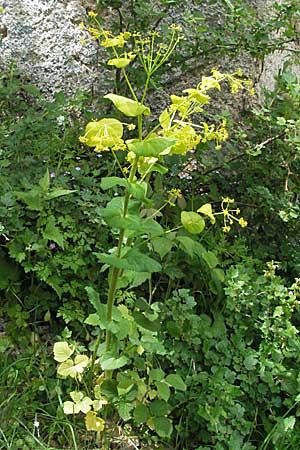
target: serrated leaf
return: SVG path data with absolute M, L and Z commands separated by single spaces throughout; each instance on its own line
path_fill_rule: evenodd
M 151 412 L 151 415 L 160 417 L 163 416 L 167 415 L 170 411 L 170 406 L 166 401 L 157 399 L 150 403 L 149 407 Z
M 170 438 L 171 434 L 172 434 L 173 428 L 171 420 L 165 417 L 153 417 L 152 419 L 151 417 L 151 422 L 156 433 L 162 438 Z
M 170 149 L 177 142 L 174 138 L 157 137 L 149 138 L 143 141 L 136 139 L 125 141 L 130 151 L 133 151 L 137 156 L 150 157 L 157 157 Z
M 186 385 L 180 375 L 176 374 L 170 374 L 166 377 L 165 381 L 175 389 L 178 390 L 182 391 L 186 391 L 187 388 Z
M 181 221 L 184 228 L 192 234 L 198 234 L 202 232 L 204 230 L 205 226 L 205 222 L 203 218 L 198 214 L 194 212 L 190 211 L 191 212 L 183 211 L 182 210 L 181 217 Z
M 174 244 L 172 241 L 164 237 L 156 237 L 151 239 L 151 242 L 153 246 L 154 251 L 159 254 L 160 258 L 162 259 L 169 253 L 172 248 L 172 247 Z
M 114 94 L 110 93 L 106 95 L 103 97 L 109 99 L 113 103 L 115 107 L 125 115 L 129 117 L 135 117 L 143 114 L 147 117 L 150 113 L 150 109 L 144 105 L 138 102 L 133 100 L 126 97 L 121 96 Z
M 130 403 L 121 402 L 118 406 L 117 408 L 120 416 L 125 421 L 131 418 L 131 410 L 133 409 L 133 405 Z
M 134 411 L 133 416 L 136 423 L 138 425 L 145 423 L 147 423 L 146 422 L 150 416 L 150 412 L 148 407 L 146 405 L 142 404 L 141 404 L 137 406 Z
M 55 343 L 53 348 L 54 356 L 54 360 L 55 360 L 60 363 L 65 361 L 68 360 L 73 353 L 75 349 L 74 345 L 69 345 L 67 342 L 63 341 L 61 342 L 57 342 Z
M 53 216 L 49 216 L 47 219 L 46 227 L 43 231 L 42 233 L 44 238 L 53 241 L 58 244 L 62 249 L 64 245 L 64 239 L 63 235 L 60 230 L 55 224 L 55 219 Z

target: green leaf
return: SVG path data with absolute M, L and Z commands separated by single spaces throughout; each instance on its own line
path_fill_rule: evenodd
M 174 244 L 172 241 L 164 237 L 155 237 L 151 239 L 151 242 L 153 246 L 154 251 L 159 254 L 160 258 L 162 259 L 169 253 L 171 249 Z
M 182 379 L 180 375 L 174 374 L 170 374 L 166 377 L 165 381 L 170 385 L 177 390 L 184 391 L 186 391 L 186 385 Z
M 72 378 L 77 378 L 77 376 L 80 380 L 82 374 L 84 370 L 88 365 L 89 363 L 89 358 L 85 355 L 76 355 L 74 362 L 71 358 L 63 362 L 58 366 L 57 371 L 58 375 L 59 375 L 64 378 L 68 377 L 69 376 Z
M 172 434 L 173 428 L 171 420 L 165 417 L 153 417 L 155 418 L 151 418 L 151 422 L 153 425 L 153 427 L 157 434 L 162 438 L 170 438 L 171 434 Z
M 104 98 L 111 100 L 115 107 L 125 115 L 131 117 L 135 117 L 143 114 L 146 116 L 150 115 L 150 109 L 142 104 L 129 98 L 110 93 L 110 94 L 105 95 Z
M 170 410 L 170 408 L 169 404 L 165 401 L 156 399 L 149 405 L 151 413 L 153 416 L 157 416 L 159 417 L 164 416 L 168 414 Z
M 101 304 L 100 299 L 99 293 L 91 286 L 87 286 L 84 288 L 87 293 L 89 301 L 95 309 L 100 317 L 103 313 L 104 312 L 102 306 L 106 307 L 103 305 Z
M 101 262 L 120 269 L 125 269 L 140 272 L 147 272 L 152 273 L 161 271 L 161 265 L 155 260 L 135 249 L 127 251 L 127 254 L 120 258 L 114 255 L 99 253 L 95 254 L 100 262 Z
M 48 191 L 48 190 L 50 186 L 50 177 L 48 169 L 47 169 L 45 174 L 39 181 L 39 185 L 43 191 Z
M 75 349 L 74 345 L 69 345 L 67 342 L 63 341 L 61 342 L 57 342 L 55 343 L 53 348 L 54 356 L 54 360 L 61 363 L 69 359 L 69 358 L 73 353 Z
M 214 222 L 216 221 L 212 211 L 212 207 L 211 204 L 208 203 L 203 205 L 197 210 L 197 212 L 202 214 L 208 216 L 212 224 L 216 223 Z
M 160 319 L 153 320 L 155 321 L 150 321 L 142 312 L 136 311 L 132 313 L 134 314 L 133 315 L 134 319 L 137 324 L 138 325 L 148 330 L 155 332 L 159 331 L 161 328 L 161 324 L 159 320 Z
M 64 245 L 64 239 L 63 235 L 58 227 L 56 227 L 55 223 L 55 219 L 53 216 L 49 216 L 47 220 L 47 222 L 46 227 L 42 233 L 44 238 L 53 241 L 58 244 L 62 249 Z
M 137 406 L 134 411 L 133 416 L 136 423 L 138 425 L 145 423 L 147 423 L 146 422 L 150 416 L 150 412 L 147 406 L 143 404 L 141 404 Z
M 133 409 L 133 405 L 130 403 L 121 402 L 117 407 L 120 417 L 125 421 L 131 418 L 131 410 Z
M 47 193 L 45 198 L 47 199 L 45 200 L 50 200 L 56 198 L 67 195 L 69 195 L 72 193 L 77 192 L 77 190 L 71 190 L 56 188 Z
M 163 381 L 156 381 L 155 384 L 157 388 L 158 392 L 160 398 L 166 401 L 168 401 L 170 397 L 170 393 L 171 394 L 169 386 Z
M 162 369 L 158 368 L 156 369 L 151 369 L 149 373 L 149 380 L 150 382 L 155 381 L 159 381 L 163 380 L 165 376 L 165 372 Z
M 84 135 L 86 145 L 93 147 L 98 145 L 102 145 L 105 147 L 110 147 L 114 145 L 122 138 L 123 134 L 123 127 L 122 123 L 118 120 L 113 118 L 105 118 L 98 121 L 93 121 L 88 123 L 85 130 L 85 137 Z
M 177 235 L 176 240 L 180 242 L 180 245 L 183 250 L 193 259 L 195 247 L 195 241 L 191 238 L 187 236 L 178 236 Z
M 128 183 L 127 180 L 119 177 L 114 177 L 116 176 L 112 177 L 105 177 L 101 178 L 101 180 L 100 187 L 104 190 L 106 190 L 112 188 L 116 186 L 120 186 L 127 187 Z
M 181 214 L 181 221 L 184 228 L 192 234 L 196 234 L 200 233 L 204 230 L 205 224 L 205 222 L 203 218 L 198 214 L 194 212 L 190 212 L 184 211 Z
M 209 267 L 210 269 L 214 269 L 219 263 L 217 256 L 211 251 L 207 251 L 201 255 L 202 257 L 205 261 Z
M 42 198 L 40 190 L 35 188 L 28 192 L 29 193 L 23 192 L 15 192 L 16 196 L 26 204 L 30 210 L 39 211 L 43 210 L 44 204 L 44 199 Z
M 165 152 L 173 146 L 177 142 L 174 138 L 157 137 L 149 138 L 143 141 L 135 139 L 127 140 L 126 143 L 130 151 L 133 151 L 136 155 L 146 157 L 157 157 Z
M 126 365 L 128 362 L 129 361 L 127 357 L 123 356 L 122 356 L 118 358 L 111 357 L 107 357 L 107 355 L 103 355 L 103 356 L 100 360 L 100 362 L 102 370 L 114 370 L 122 367 Z

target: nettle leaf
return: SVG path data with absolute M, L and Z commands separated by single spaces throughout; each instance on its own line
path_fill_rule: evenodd
M 96 412 L 92 411 L 88 411 L 85 417 L 85 423 L 87 431 L 95 431 L 100 432 L 104 430 L 105 426 L 105 421 L 97 416 Z
M 69 358 L 73 353 L 75 349 L 75 345 L 70 345 L 66 342 L 65 341 L 61 342 L 57 342 L 55 343 L 53 348 L 54 356 L 54 360 L 61 363 L 69 359 Z
M 50 216 L 47 218 L 47 222 L 46 227 L 42 233 L 44 238 L 54 242 L 58 244 L 62 249 L 64 245 L 64 239 L 63 235 L 60 230 L 55 224 L 55 220 L 54 216 Z
M 143 114 L 146 116 L 150 115 L 150 109 L 144 105 L 140 103 L 129 98 L 110 93 L 110 94 L 105 95 L 104 98 L 111 100 L 115 107 L 125 115 L 131 117 L 135 117 Z
M 212 211 L 212 207 L 211 204 L 208 203 L 203 205 L 197 210 L 197 212 L 207 216 L 210 220 L 212 224 L 215 224 L 216 221 Z
M 28 206 L 28 209 L 35 211 L 40 211 L 43 209 L 44 205 L 44 200 L 42 196 L 41 192 L 39 188 L 35 188 L 27 192 L 23 192 L 15 191 L 15 195 Z
M 158 137 L 152 137 L 142 141 L 137 139 L 127 140 L 126 143 L 130 151 L 133 151 L 136 155 L 146 157 L 157 157 L 160 155 L 168 153 L 169 149 L 177 142 L 174 138 Z
M 181 214 L 181 221 L 184 228 L 192 234 L 196 234 L 200 233 L 204 230 L 205 226 L 205 222 L 203 218 L 198 214 L 194 212 L 190 211 L 191 212 L 183 211 Z
M 165 381 L 171 386 L 177 390 L 184 391 L 186 391 L 187 388 L 186 385 L 180 375 L 174 374 L 170 374 L 166 377 Z
M 134 411 L 133 416 L 136 423 L 138 425 L 145 423 L 149 419 L 150 415 L 150 413 L 149 409 L 146 405 L 142 404 L 141 404 L 137 406 Z

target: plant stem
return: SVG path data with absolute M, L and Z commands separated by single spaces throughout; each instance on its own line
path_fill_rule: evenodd
M 115 266 L 112 271 L 112 275 L 108 293 L 107 304 L 107 314 L 106 318 L 108 323 L 111 323 L 112 319 L 112 314 L 115 297 L 116 290 L 119 277 L 122 272 L 123 271 Z M 125 233 L 125 229 L 120 229 L 118 244 L 117 254 L 120 259 L 121 253 Z M 111 348 L 111 341 L 112 335 L 111 330 L 107 329 L 106 331 L 105 344 L 105 352 L 109 352 Z M 136 156 L 131 169 L 128 181 L 132 182 L 135 176 L 137 168 L 139 156 Z M 129 204 L 130 194 L 126 192 L 124 200 L 123 217 L 125 217 L 127 213 Z M 112 371 L 108 370 L 105 373 L 105 379 L 111 379 L 112 375 Z M 99 344 L 97 348 L 97 342 L 96 345 L 95 350 L 98 350 Z

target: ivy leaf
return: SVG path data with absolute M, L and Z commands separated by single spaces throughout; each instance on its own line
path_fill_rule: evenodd
M 73 353 L 75 349 L 75 345 L 70 345 L 66 342 L 64 341 L 62 342 L 56 342 L 53 349 L 54 355 L 54 360 L 61 363 L 69 359 L 69 358 Z
M 105 421 L 97 416 L 96 412 L 92 411 L 88 411 L 85 417 L 85 423 L 87 431 L 95 431 L 100 432 L 104 430 L 105 426 Z
M 133 151 L 137 156 L 150 157 L 157 157 L 162 154 L 168 151 L 177 141 L 172 138 L 158 137 L 153 137 L 142 141 L 137 139 L 127 140 L 126 143 L 130 151 Z
M 72 359 L 68 359 L 68 360 L 63 362 L 58 366 L 57 371 L 58 375 L 59 375 L 64 378 L 68 377 L 69 376 L 72 378 L 81 378 L 81 375 L 86 367 L 88 366 L 89 362 L 89 358 L 85 355 L 76 355 L 74 362 Z
M 200 233 L 204 230 L 205 224 L 205 222 L 203 218 L 198 214 L 194 212 L 190 212 L 184 211 L 181 214 L 181 221 L 184 228 L 192 234 L 196 234 Z
M 129 98 L 110 93 L 110 94 L 105 95 L 104 98 L 111 100 L 115 107 L 125 115 L 131 117 L 135 117 L 143 114 L 146 116 L 150 115 L 150 109 L 144 105 L 140 103 Z

